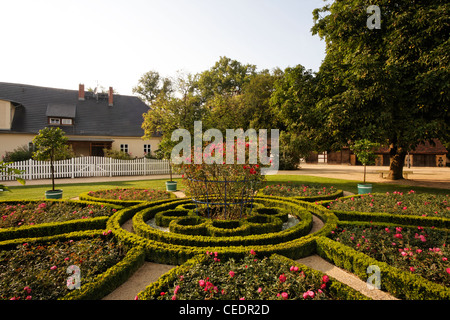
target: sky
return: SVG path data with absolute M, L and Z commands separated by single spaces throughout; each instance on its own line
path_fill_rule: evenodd
M 99 85 L 107 88 L 111 86 L 120 94 L 131 95 L 141 76 L 150 70 L 155 71 L 166 77 L 176 76 L 177 71 L 194 74 L 210 69 L 222 55 L 242 63 L 256 65 L 258 70 L 291 67 L 299 64 L 316 72 L 325 56 L 325 42 L 310 32 L 313 22 L 312 11 L 327 4 L 322 0 L 107 0 L 16 0 L 12 1 L 0 0 L 0 82 L 8 82 L 77 90 L 80 82 L 87 88 Z

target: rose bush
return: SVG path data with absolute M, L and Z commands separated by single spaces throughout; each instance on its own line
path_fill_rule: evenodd
M 127 249 L 115 241 L 107 233 L 103 237 L 72 241 L 71 240 L 45 244 L 31 244 L 25 243 L 18 245 L 16 249 L 0 251 L 0 277 L 1 281 L 0 292 L 0 300 L 48 300 L 60 298 L 71 292 L 67 286 L 67 280 L 70 275 L 66 271 L 69 266 L 75 265 L 80 268 L 81 281 L 82 285 L 92 280 L 96 275 L 100 274 L 120 261 L 125 255 Z
M 175 166 L 176 170 L 182 175 L 183 182 L 194 200 L 204 202 L 208 202 L 208 205 L 200 204 L 200 214 L 215 219 L 219 219 L 225 217 L 228 219 L 236 219 L 242 217 L 242 205 L 247 203 L 250 204 L 256 191 L 264 185 L 265 180 L 265 176 L 261 174 L 261 163 L 249 164 L 249 144 L 245 142 L 245 159 L 244 164 L 238 164 L 239 160 L 238 150 L 240 142 L 234 142 L 238 147 L 227 151 L 233 153 L 235 161 L 229 165 L 226 161 L 208 163 L 206 160 L 200 164 L 195 164 L 195 157 L 200 151 L 191 150 L 191 158 L 187 158 L 183 163 Z M 209 158 L 214 158 L 217 152 L 223 155 L 222 159 L 225 159 L 227 154 L 226 144 L 218 144 L 213 146 L 211 154 L 205 153 L 204 157 Z
M 42 202 L 36 202 L 0 203 L 0 229 L 2 228 L 19 227 L 27 225 L 32 225 L 50 222 L 60 222 L 78 219 L 84 219 L 103 216 L 109 216 L 117 210 L 102 204 L 86 204 L 74 202 L 44 201 Z
M 96 198 L 103 199 L 131 200 L 142 201 L 153 201 L 166 199 L 170 199 L 170 193 L 164 190 L 147 189 L 127 188 L 117 188 L 115 189 L 92 191 L 89 192 L 88 195 Z
M 335 201 L 330 202 L 328 208 L 332 210 L 371 212 L 384 212 L 396 214 L 403 214 L 418 215 L 426 217 L 441 217 L 450 218 L 450 195 L 438 195 L 423 193 L 418 193 L 411 190 L 408 192 L 388 192 L 384 194 L 371 194 L 360 196 L 340 198 Z
M 333 295 L 326 289 L 329 279 L 326 275 L 321 277 L 311 274 L 306 274 L 297 267 L 284 264 L 280 261 L 267 258 L 258 259 L 253 250 L 242 260 L 230 259 L 222 262 L 217 253 L 207 252 L 209 258 L 189 269 L 189 271 L 179 277 L 168 291 L 161 292 L 158 299 L 163 300 L 167 299 L 178 300 L 258 300 L 289 300 L 293 299 L 322 300 L 333 299 Z
M 332 186 L 328 187 L 325 187 L 317 185 L 302 185 L 291 183 L 285 184 L 275 184 L 269 185 L 262 189 L 262 194 L 271 196 L 292 197 L 308 197 L 328 195 L 335 193 L 338 190 Z
M 342 243 L 356 250 L 364 253 L 380 261 L 385 262 L 394 267 L 417 274 L 429 280 L 446 286 L 450 286 L 450 263 L 447 258 L 450 257 L 450 249 L 448 245 L 448 233 L 443 230 L 438 230 L 433 228 L 413 227 L 394 227 L 345 225 L 337 228 L 332 234 L 332 239 Z

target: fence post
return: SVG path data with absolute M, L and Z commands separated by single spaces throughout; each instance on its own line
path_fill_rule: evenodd
M 71 178 L 73 179 L 75 178 L 74 174 L 75 170 L 74 165 L 74 158 L 71 158 Z
M 109 177 L 112 177 L 112 159 L 110 156 L 109 161 Z
M 33 179 L 33 159 L 30 158 L 29 160 L 28 167 L 28 179 L 31 180 Z

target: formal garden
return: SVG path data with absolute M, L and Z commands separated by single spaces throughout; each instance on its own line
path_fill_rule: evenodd
M 450 199 L 447 190 L 375 184 L 375 193 L 357 195 L 354 181 L 302 176 L 269 176 L 248 188 L 238 187 L 238 193 L 246 190 L 245 203 L 234 200 L 236 193 L 223 197 L 211 197 L 209 202 L 195 197 L 193 192 L 199 188 L 187 175 L 177 181 L 187 197 L 179 198 L 164 189 L 164 180 L 154 180 L 111 183 L 65 185 L 64 189 L 79 192 L 77 200 L 64 199 L 56 200 L 43 199 L 42 194 L 34 199 L 27 198 L 28 190 L 45 186 L 10 187 L 12 192 L 2 192 L 0 207 L 0 270 L 2 282 L 0 298 L 11 300 L 101 299 L 125 282 L 146 261 L 173 265 L 172 269 L 135 296 L 141 300 L 202 300 L 206 299 L 245 300 L 367 300 L 367 296 L 329 276 L 295 261 L 301 258 L 316 254 L 366 281 L 371 274 L 366 270 L 374 264 L 380 268 L 381 289 L 400 299 L 449 300 L 450 268 L 448 242 Z M 311 233 L 315 217 L 321 220 L 324 226 Z M 252 176 L 247 168 L 233 177 Z M 132 233 L 123 226 L 130 220 L 133 226 Z M 74 265 L 80 273 L 66 273 Z M 344 191 L 350 190 L 351 195 L 344 196 Z M 229 202 L 224 210 L 223 200 Z
M 46 128 L 33 140 L 34 158 L 51 163 L 51 185 L 0 186 L 0 300 L 101 300 L 128 281 L 147 262 L 168 265 L 172 268 L 137 293 L 134 300 L 281 300 L 371 300 L 360 290 L 299 261 L 304 258 L 317 256 L 398 300 L 450 300 L 450 263 L 449 259 L 450 190 L 380 182 L 366 187 L 366 167 L 378 161 L 389 163 L 388 180 L 402 180 L 407 155 L 421 143 L 439 140 L 449 148 L 448 21 L 449 4 L 445 1 L 421 2 L 377 1 L 382 10 L 382 28 L 368 25 L 368 12 L 361 0 L 335 1 L 314 11 L 312 33 L 327 42 L 326 56 L 317 73 L 301 65 L 280 69 L 256 71 L 256 66 L 223 57 L 210 69 L 195 75 L 179 75 L 173 79 L 161 77 L 155 70 L 146 73 L 132 91 L 150 106 L 143 118 L 144 141 L 161 133 L 158 151 L 147 156 L 172 161 L 170 154 L 176 144 L 172 135 L 177 128 L 197 142 L 196 123 L 203 122 L 199 144 L 209 142 L 210 157 L 170 166 L 170 190 L 164 179 L 89 183 L 56 184 L 54 163 L 67 151 L 68 139 L 62 129 Z M 271 140 L 270 151 L 279 156 L 279 169 L 286 174 L 262 175 L 262 162 L 247 161 L 248 149 L 243 164 L 233 153 L 234 164 L 229 162 L 215 132 L 226 133 L 233 128 L 252 129 L 279 128 L 279 139 Z M 357 181 L 289 174 L 289 170 L 300 170 L 299 163 L 313 154 L 323 156 L 330 151 L 341 158 L 345 152 L 354 166 L 361 164 L 361 190 Z M 240 144 L 248 145 L 251 141 L 249 133 Z M 172 167 L 179 176 L 172 178 Z M 1 162 L 1 169 L 6 171 L 7 165 Z M 220 161 L 204 163 L 214 158 Z

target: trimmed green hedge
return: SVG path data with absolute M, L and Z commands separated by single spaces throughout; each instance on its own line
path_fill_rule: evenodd
M 126 256 L 117 264 L 96 277 L 91 283 L 82 283 L 80 290 L 74 290 L 60 300 L 86 300 L 101 299 L 125 282 L 145 261 L 145 252 L 142 247 L 134 247 L 127 251 Z M 25 243 L 45 243 L 58 241 L 77 240 L 89 238 L 96 238 L 102 236 L 105 230 L 88 230 L 86 231 L 73 232 L 37 238 L 18 238 L 0 242 L 0 250 L 11 250 L 16 248 L 16 246 Z
M 169 288 L 173 287 L 173 283 L 182 275 L 186 274 L 189 270 L 191 268 L 197 264 L 201 263 L 209 257 L 205 254 L 201 254 L 195 256 L 187 261 L 183 264 L 169 271 L 163 275 L 156 281 L 152 283 L 137 295 L 139 300 L 155 300 L 159 296 L 161 292 L 165 292 L 169 290 Z M 342 283 L 331 277 L 329 277 L 329 290 L 340 300 L 370 300 L 370 299 L 352 288 Z M 284 264 L 291 266 L 296 266 L 306 274 L 313 274 L 318 278 L 323 278 L 324 273 L 310 268 L 284 256 L 276 254 L 271 254 L 270 259 L 279 261 Z
M 446 218 L 432 217 L 425 217 L 413 215 L 409 215 L 393 214 L 378 212 L 371 212 L 345 211 L 331 210 L 340 220 L 347 221 L 368 221 L 385 222 L 404 225 L 411 225 L 427 227 L 436 227 L 441 228 L 450 229 L 450 219 Z
M 131 200 L 108 199 L 98 198 L 89 195 L 89 191 L 80 194 L 79 197 L 80 201 L 81 200 L 106 203 L 115 204 L 128 207 L 131 206 L 137 205 L 144 202 L 153 202 L 153 201 Z M 170 199 L 158 200 L 154 201 L 156 202 L 163 201 L 169 201 L 174 199 L 177 198 L 173 193 L 170 193 Z
M 136 234 L 144 238 L 176 245 L 183 245 L 199 247 L 212 246 L 258 245 L 263 244 L 274 244 L 288 241 L 296 239 L 305 235 L 311 230 L 312 224 L 312 217 L 310 213 L 298 204 L 278 200 L 262 199 L 261 202 L 287 208 L 288 212 L 300 220 L 298 224 L 288 229 L 282 231 L 270 233 L 245 235 L 249 233 L 241 226 L 237 230 L 214 227 L 207 227 L 221 237 L 203 236 L 188 236 L 183 234 L 169 233 L 156 229 L 145 223 L 164 211 L 171 210 L 177 206 L 190 200 L 186 199 L 184 200 L 178 200 L 149 208 L 138 212 L 133 218 L 133 227 Z M 273 229 L 277 224 L 275 219 L 273 224 L 261 225 L 259 232 L 264 231 L 264 228 Z M 253 224 L 247 223 L 256 230 L 258 227 Z M 214 224 L 218 224 L 222 222 L 211 222 Z M 233 234 L 239 234 L 235 236 L 230 236 Z M 261 201 L 257 199 L 254 201 Z M 243 233 L 244 235 L 238 236 Z
M 53 222 L 17 227 L 6 228 L 0 229 L 0 241 L 17 238 L 42 237 L 76 231 L 96 229 L 104 229 L 109 218 L 109 216 L 102 216 L 88 219 L 79 219 L 61 222 Z M 106 203 L 86 201 L 58 200 L 52 200 L 46 199 L 45 202 L 64 202 L 98 206 L 99 205 L 103 205 L 113 209 L 121 210 L 123 206 Z M 5 200 L 0 202 L 0 204 L 5 203 L 9 204 L 26 203 L 40 203 L 44 200 Z
M 363 280 L 367 280 L 369 276 L 366 271 L 370 265 L 375 265 L 379 267 L 381 271 L 381 288 L 396 297 L 401 299 L 418 300 L 450 300 L 450 288 L 445 287 L 425 279 L 418 275 L 406 272 L 374 259 L 367 255 L 330 239 L 326 237 L 320 237 L 316 239 L 317 245 L 317 253 L 323 258 L 344 269 L 356 275 Z
M 60 300 L 97 300 L 102 298 L 112 292 L 122 284 L 128 280 L 132 274 L 144 264 L 145 260 L 145 250 L 141 247 L 134 247 L 129 250 L 123 260 L 96 277 L 93 282 L 81 285 L 80 290 L 74 290 Z
M 185 240 L 178 244 L 169 243 L 166 238 L 161 237 L 168 233 L 160 232 L 154 234 L 159 235 L 153 239 L 147 238 L 135 233 L 131 233 L 123 229 L 121 225 L 133 217 L 134 229 L 139 221 L 143 224 L 142 214 L 154 210 L 153 215 L 162 208 L 154 204 L 142 204 L 128 208 L 115 213 L 108 221 L 107 228 L 111 230 L 120 240 L 133 246 L 141 246 L 145 248 L 146 252 L 146 259 L 150 261 L 175 265 L 181 264 L 196 255 L 209 251 L 217 251 L 225 258 L 232 257 L 237 259 L 244 256 L 252 249 L 256 251 L 263 256 L 268 256 L 274 253 L 281 254 L 293 259 L 298 259 L 315 253 L 316 247 L 315 241 L 318 236 L 329 235 L 332 230 L 336 228 L 338 220 L 336 216 L 322 207 L 309 203 L 300 202 L 295 200 L 284 201 L 278 200 L 272 200 L 277 202 L 277 206 L 292 208 L 292 204 L 309 206 L 324 223 L 324 227 L 317 232 L 274 244 L 268 243 L 262 239 L 267 235 L 260 235 L 259 244 L 248 243 L 242 243 L 242 239 L 248 238 L 250 241 L 251 237 L 237 237 L 223 238 L 226 242 L 237 238 L 237 242 L 233 244 L 220 245 L 210 244 L 206 243 L 201 247 L 186 243 L 186 239 L 191 239 L 195 236 L 187 236 L 175 235 Z M 174 208 L 179 205 L 185 203 L 190 200 L 175 200 L 171 203 L 160 204 L 166 208 Z M 261 200 L 267 201 L 271 199 L 263 198 Z
M 320 195 L 308 197 L 300 197 L 302 196 L 294 197 L 283 197 L 286 198 L 302 201 L 311 202 L 316 202 L 320 201 L 333 200 L 337 198 L 339 198 L 343 196 L 343 190 L 337 190 L 337 191 L 329 195 Z M 264 189 L 263 188 L 259 190 L 258 191 L 257 196 L 260 197 L 271 197 L 273 196 L 264 195 L 262 191 Z M 274 198 L 282 198 L 280 197 L 274 196 L 276 197 Z

